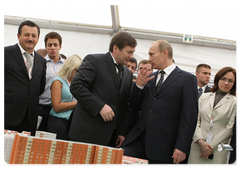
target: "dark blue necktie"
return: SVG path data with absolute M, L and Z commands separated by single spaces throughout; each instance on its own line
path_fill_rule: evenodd
M 203 93 L 203 89 L 201 88 L 199 88 L 198 93 L 198 97 L 199 99 L 202 94 Z
M 159 73 L 161 74 L 160 80 L 158 81 L 155 91 L 158 92 L 158 90 L 159 90 L 161 85 L 162 85 L 164 79 L 164 75 L 165 73 L 162 69 Z

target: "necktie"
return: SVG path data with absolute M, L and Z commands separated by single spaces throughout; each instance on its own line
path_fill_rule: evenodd
M 156 92 L 158 92 L 158 90 L 159 90 L 161 85 L 162 85 L 164 78 L 165 71 L 161 70 L 159 73 L 161 74 L 160 80 L 159 80 L 155 89 Z
M 117 74 L 120 81 L 119 82 L 120 85 L 122 80 L 123 74 L 122 76 L 123 69 L 123 65 L 121 65 L 115 64 L 118 69 L 118 74 Z
M 30 54 L 26 52 L 24 52 L 24 54 L 26 58 L 26 66 L 29 76 L 30 80 L 31 78 L 31 74 L 32 60 L 32 54 Z
M 199 88 L 198 93 L 198 97 L 199 99 L 202 94 L 203 93 L 203 89 L 201 88 Z

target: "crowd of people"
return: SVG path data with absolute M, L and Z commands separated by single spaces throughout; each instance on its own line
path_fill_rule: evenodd
M 231 143 L 235 151 L 236 145 L 236 70 L 231 67 L 221 68 L 214 77 L 214 83 L 213 87 L 207 86 L 210 80 L 211 68 L 208 64 L 198 64 L 195 75 L 181 69 L 175 64 L 173 57 L 173 48 L 167 40 L 158 40 L 153 42 L 148 52 L 149 58 L 138 63 L 133 56 L 137 43 L 136 39 L 130 34 L 126 32 L 118 32 L 113 36 L 109 45 L 109 51 L 104 54 L 90 54 L 82 58 L 75 54 L 65 58 L 60 52 L 62 45 L 62 37 L 56 32 L 50 32 L 44 37 L 45 49 L 39 49 L 36 53 L 34 49 L 39 40 L 40 28 L 36 23 L 26 20 L 20 24 L 17 35 L 19 43 L 4 48 L 5 102 L 4 126 L 5 130 L 29 131 L 33 136 L 37 130 L 55 133 L 59 139 L 98 144 L 124 149 L 124 155 L 148 160 L 150 164 L 176 164 L 180 163 L 197 164 L 214 164 L 227 163 L 227 151 L 217 152 L 218 143 Z M 234 162 L 237 155 L 233 152 L 230 158 L 230 163 Z M 137 76 L 134 75 L 137 70 Z

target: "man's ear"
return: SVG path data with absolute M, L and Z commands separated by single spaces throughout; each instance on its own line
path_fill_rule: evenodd
M 119 49 L 116 44 L 115 46 L 114 44 L 113 48 L 113 52 L 115 52 L 119 50 Z
M 168 50 L 166 49 L 164 49 L 163 52 L 165 56 L 168 56 Z
M 197 78 L 199 74 L 199 73 L 197 71 L 195 74 Z
M 19 41 L 20 35 L 21 34 L 17 34 L 17 37 Z

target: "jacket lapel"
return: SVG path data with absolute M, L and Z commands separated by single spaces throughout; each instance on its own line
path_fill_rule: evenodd
M 12 50 L 13 56 L 17 62 L 26 74 L 28 77 L 28 73 L 22 56 L 21 51 L 16 43 L 15 47 L 14 45 Z
M 119 87 L 119 83 L 117 77 L 116 68 L 115 66 L 112 58 L 110 53 L 109 51 L 106 55 L 106 59 L 105 60 L 106 64 L 105 65 L 107 69 L 115 84 L 118 89 Z
M 155 95 L 157 95 L 163 91 L 167 86 L 168 88 L 168 85 L 175 81 L 177 78 L 181 76 L 181 72 L 182 72 L 177 66 L 170 74 L 165 81 L 164 81 L 159 90 Z M 154 89 L 155 91 L 155 88 Z
M 228 92 L 219 102 L 214 108 L 215 109 L 216 109 L 225 103 L 228 102 L 229 98 L 230 100 L 230 95 Z M 214 102 L 214 101 L 213 100 L 213 102 Z
M 39 63 L 39 57 L 38 59 L 37 54 L 34 50 L 34 58 L 32 72 L 32 78 L 33 78 L 35 73 L 36 73 L 38 65 L 36 64 Z
M 129 82 L 128 77 L 129 77 L 128 74 L 129 76 L 128 69 L 124 64 L 123 75 L 123 77 L 121 82 L 120 91 L 121 94 L 124 89 L 124 84 L 125 84 Z
M 215 99 L 215 94 L 217 93 L 211 93 L 209 98 L 209 102 L 210 108 L 213 108 L 214 101 Z M 211 118 L 211 115 L 210 116 Z

